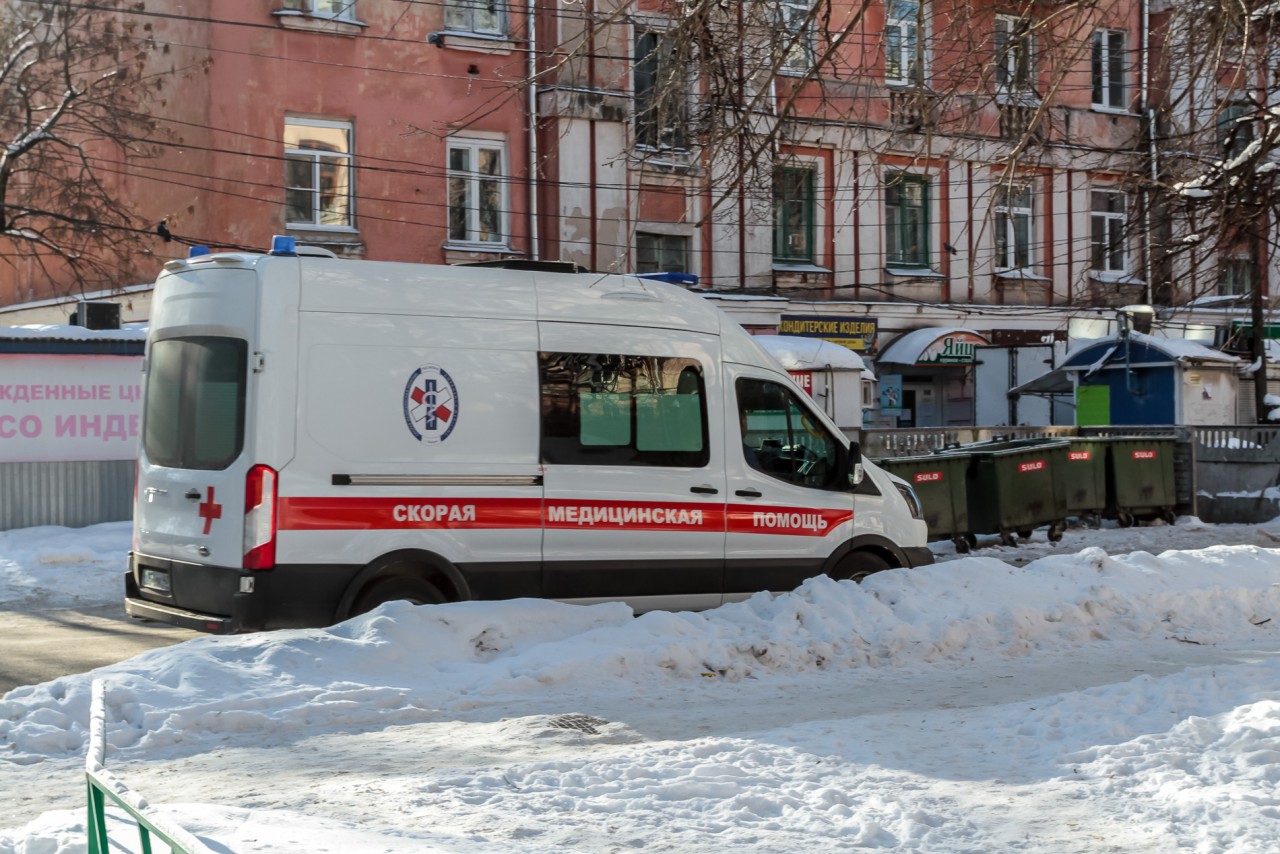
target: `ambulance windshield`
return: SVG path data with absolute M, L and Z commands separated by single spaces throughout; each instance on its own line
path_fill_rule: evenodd
M 174 468 L 217 470 L 226 468 L 238 457 L 243 447 L 247 352 L 247 341 L 233 338 L 199 336 L 158 340 L 151 345 L 146 383 L 143 432 L 143 447 L 149 461 L 154 464 Z

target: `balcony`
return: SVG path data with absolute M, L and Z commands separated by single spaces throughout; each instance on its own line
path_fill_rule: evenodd
M 903 87 L 891 87 L 889 91 L 890 115 L 892 125 L 895 130 L 906 132 L 922 132 L 932 129 L 935 125 L 935 113 L 938 96 L 935 92 L 922 86 Z

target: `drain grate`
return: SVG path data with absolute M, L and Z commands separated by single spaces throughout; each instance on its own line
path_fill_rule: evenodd
M 598 734 L 598 727 L 606 725 L 607 721 L 581 714 L 570 714 L 555 717 L 548 722 L 551 727 L 568 730 L 574 730 L 593 735 Z

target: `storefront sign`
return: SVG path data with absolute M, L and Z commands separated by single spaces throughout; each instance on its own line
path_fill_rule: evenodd
M 819 338 L 845 347 L 856 352 L 869 354 L 874 353 L 878 322 L 875 318 L 837 317 L 826 315 L 804 315 L 782 314 L 777 331 L 779 335 Z
M 55 355 L 5 354 L 0 355 L 0 462 L 128 460 L 136 457 L 141 417 L 141 356 Z
M 915 363 L 919 366 L 950 365 L 969 365 L 975 362 L 976 347 L 989 343 L 983 337 L 969 332 L 954 332 L 941 337 L 922 352 Z
M 813 393 L 812 372 L 806 371 L 790 371 L 789 375 L 795 383 L 801 387 L 811 397 Z

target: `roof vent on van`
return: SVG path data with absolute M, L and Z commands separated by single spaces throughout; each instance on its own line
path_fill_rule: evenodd
M 579 274 L 591 272 L 586 268 L 573 262 L 520 259 L 515 258 L 461 263 L 456 266 L 466 266 L 542 272 Z

